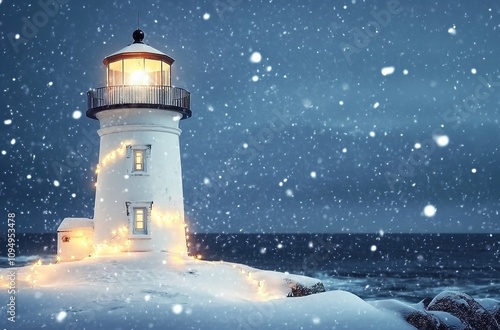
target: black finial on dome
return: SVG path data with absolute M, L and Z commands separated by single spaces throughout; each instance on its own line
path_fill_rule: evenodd
M 134 43 L 143 43 L 144 36 L 144 32 L 142 30 L 138 29 L 134 31 L 133 34 Z

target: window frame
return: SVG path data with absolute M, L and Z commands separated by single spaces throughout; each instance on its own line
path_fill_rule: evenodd
M 133 202 L 126 202 L 126 208 L 128 220 L 129 235 L 129 239 L 147 239 L 151 238 L 151 221 L 152 201 L 137 201 Z M 143 229 L 137 229 L 137 218 L 139 209 L 140 211 L 141 209 L 143 218 L 142 221 L 143 225 Z
M 151 145 L 127 145 L 127 174 L 135 176 L 149 176 L 149 165 L 151 157 Z M 139 169 L 136 167 L 139 163 L 136 162 L 136 157 L 138 153 L 142 154 L 142 169 Z

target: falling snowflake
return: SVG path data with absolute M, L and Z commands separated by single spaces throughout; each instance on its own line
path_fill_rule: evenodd
M 434 217 L 437 211 L 436 207 L 433 205 L 429 204 L 424 207 L 423 212 L 424 216 L 429 218 Z
M 395 69 L 395 67 L 391 66 L 387 67 L 383 67 L 381 70 L 381 74 L 384 76 L 390 75 L 394 73 Z
M 250 57 L 250 62 L 255 63 L 260 63 L 262 59 L 262 55 L 258 52 L 253 52 Z

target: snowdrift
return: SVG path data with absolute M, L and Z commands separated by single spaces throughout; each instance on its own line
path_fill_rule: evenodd
M 223 262 L 211 262 L 160 252 L 137 252 L 93 257 L 81 261 L 19 268 L 15 273 L 17 280 L 15 323 L 7 319 L 9 307 L 4 302 L 1 307 L 3 317 L 0 321 L 1 328 L 14 329 L 235 329 L 397 329 L 474 329 L 479 324 L 485 329 L 498 329 L 500 310 L 498 301 L 484 299 L 483 304 L 462 294 L 445 293 L 431 300 L 412 305 L 392 300 L 366 302 L 351 293 L 343 291 L 324 292 L 323 285 L 316 279 L 296 275 L 260 270 L 243 265 Z M 7 285 L 7 278 L 14 269 L 0 269 L 1 283 Z M 8 302 L 6 289 L 0 295 L 2 301 Z

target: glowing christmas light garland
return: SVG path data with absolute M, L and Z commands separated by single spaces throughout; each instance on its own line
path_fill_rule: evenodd
M 126 147 L 131 144 L 131 141 L 121 141 L 120 146 L 113 150 L 109 152 L 104 156 L 99 164 L 97 164 L 96 169 L 96 174 L 97 174 L 105 167 L 110 163 L 114 161 L 119 157 L 125 156 L 126 152 Z
M 30 272 L 27 276 L 26 279 L 29 284 L 30 282 L 31 287 L 33 288 L 36 283 L 38 279 L 38 275 L 39 275 L 38 269 L 42 264 L 41 260 L 39 258 L 30 268 Z

